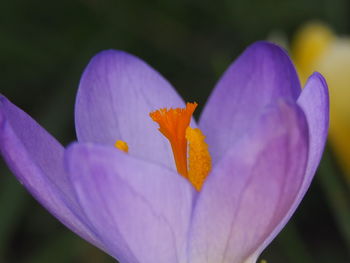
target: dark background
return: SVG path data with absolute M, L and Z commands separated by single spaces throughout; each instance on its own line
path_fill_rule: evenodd
M 326 22 L 339 34 L 350 34 L 350 13 L 348 1 L 342 0 L 326 0 L 318 1 L 290 0 L 202 1 L 164 0 L 153 1 L 71 0 L 49 1 L 29 0 L 0 0 L 0 92 L 31 115 L 65 145 L 74 140 L 73 110 L 76 91 L 81 73 L 91 57 L 100 50 L 112 48 L 124 50 L 141 57 L 157 69 L 175 86 L 186 101 L 196 101 L 203 106 L 216 81 L 231 61 L 248 45 L 257 40 L 265 39 L 274 32 L 282 32 L 290 42 L 296 30 L 305 23 L 314 19 Z M 261 257 L 272 263 L 339 263 L 350 262 L 349 250 L 350 240 L 349 189 L 345 187 L 344 179 L 336 165 L 336 160 L 328 149 L 319 171 L 306 197 L 289 224 Z M 37 203 L 13 177 L 1 160 L 0 167 L 0 263 L 64 263 L 72 262 L 97 263 L 114 262 L 111 258 L 90 245 L 69 231 Z

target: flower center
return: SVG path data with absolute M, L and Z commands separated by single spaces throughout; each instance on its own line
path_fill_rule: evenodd
M 197 103 L 187 103 L 186 108 L 168 109 L 164 108 L 150 113 L 150 117 L 159 124 L 159 130 L 169 141 L 173 150 L 174 158 L 178 172 L 178 173 L 187 178 L 188 177 L 187 164 L 187 143 L 185 135 L 186 130 L 190 123 L 192 115 L 197 106 Z
M 208 145 L 204 142 L 205 137 L 198 128 L 194 129 L 189 127 L 192 115 L 197 106 L 197 103 L 187 103 L 185 108 L 168 109 L 166 108 L 160 109 L 150 113 L 150 117 L 159 124 L 159 130 L 169 141 L 173 152 L 174 158 L 178 173 L 189 180 L 198 191 L 200 190 L 211 168 L 211 158 L 208 149 Z M 189 146 L 189 154 L 187 157 L 187 149 Z

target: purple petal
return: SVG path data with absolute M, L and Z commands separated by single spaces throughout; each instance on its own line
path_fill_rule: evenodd
M 81 210 L 74 196 L 74 191 L 63 168 L 63 147 L 49 134 L 31 118 L 24 112 L 11 103 L 4 97 L 0 97 L 0 150 L 3 157 L 11 170 L 17 178 L 40 203 L 65 225 L 77 234 L 97 246 L 103 248 L 94 235 L 80 218 Z
M 328 133 L 329 123 L 329 97 L 327 84 L 321 73 L 316 72 L 310 76 L 297 102 L 303 110 L 306 116 L 309 127 L 310 147 L 309 152 L 309 156 L 306 175 L 304 183 L 304 187 L 302 197 L 308 188 L 311 181 L 315 173 L 321 159 Z
M 80 202 L 88 218 L 98 234 L 102 237 L 110 254 L 124 263 L 183 262 L 182 258 L 185 254 L 186 237 L 192 208 L 192 202 L 194 191 L 189 182 L 174 172 L 161 166 L 135 158 L 116 149 L 99 145 L 85 144 L 74 144 L 67 152 L 67 165 Z
M 255 119 L 259 116 L 261 111 L 265 106 L 276 102 L 280 98 L 286 98 L 295 101 L 300 93 L 300 84 L 294 67 L 286 52 L 276 45 L 265 42 L 257 42 L 246 49 L 242 55 L 228 68 L 218 83 L 210 97 L 205 107 L 200 119 L 200 126 L 206 136 L 208 144 L 210 145 L 210 152 L 214 162 L 218 161 L 225 151 L 230 148 L 235 141 L 253 124 Z
M 285 217 L 256 252 L 258 256 L 262 251 L 275 237 L 285 225 L 291 217 L 297 208 L 309 187 L 314 176 L 317 168 L 321 159 L 327 137 L 329 124 L 329 97 L 327 83 L 320 73 L 315 72 L 308 80 L 297 102 L 304 112 L 308 123 L 309 131 L 309 151 L 306 172 L 301 186 L 292 206 L 291 207 Z
M 190 253 L 189 263 L 217 262 L 227 263 L 238 262 L 244 262 L 255 251 L 286 215 L 294 201 L 302 184 L 306 167 L 308 148 L 308 130 L 304 114 L 296 104 L 290 104 L 280 101 L 279 104 L 265 112 L 259 120 L 256 127 L 249 132 L 237 143 L 233 146 L 216 166 L 206 182 L 197 202 L 192 223 Z
M 125 52 L 109 50 L 100 53 L 93 58 L 85 70 L 81 80 L 76 102 L 75 118 L 78 140 L 82 142 L 92 142 L 102 144 L 112 145 L 118 140 L 125 140 L 129 145 L 129 154 L 141 158 L 159 163 L 175 169 L 173 157 L 170 146 L 167 140 L 158 130 L 158 126 L 149 116 L 149 112 L 166 107 L 184 107 L 184 103 L 172 87 L 161 75 L 140 59 Z

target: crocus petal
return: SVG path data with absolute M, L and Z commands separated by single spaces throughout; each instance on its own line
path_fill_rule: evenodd
M 175 169 L 172 152 L 167 139 L 157 130 L 158 126 L 149 116 L 149 112 L 166 107 L 184 107 L 184 103 L 177 93 L 161 75 L 140 59 L 125 52 L 109 50 L 100 53 L 93 58 L 85 70 L 81 80 L 77 96 L 75 114 L 78 140 L 82 142 L 91 142 L 112 145 L 118 140 L 123 140 L 129 144 L 129 154 L 148 160 L 157 162 Z
M 249 132 L 236 144 L 227 153 L 209 176 L 199 196 L 194 213 L 191 232 L 190 258 L 189 262 L 193 263 L 218 262 L 224 263 L 241 262 L 253 262 L 247 261 L 250 256 L 270 234 L 285 216 L 295 199 L 302 184 L 306 167 L 308 148 L 308 129 L 304 113 L 295 103 L 291 104 L 280 101 L 278 105 L 268 110 L 259 120 L 256 127 Z
M 305 184 L 307 184 L 306 189 L 307 189 L 315 173 L 322 156 L 328 132 L 329 122 L 329 97 L 327 83 L 320 73 L 315 72 L 308 80 L 297 102 L 303 110 L 306 116 L 309 127 L 309 132 L 310 144 L 308 164 L 306 173 Z
M 308 80 L 297 102 L 304 112 L 308 123 L 309 131 L 309 151 L 306 171 L 304 176 L 302 185 L 299 190 L 298 194 L 288 212 L 280 223 L 258 249 L 254 253 L 257 257 L 277 235 L 289 220 L 297 208 L 309 187 L 314 176 L 317 168 L 321 159 L 327 137 L 329 124 L 329 95 L 326 81 L 320 73 L 315 72 Z
M 246 49 L 242 55 L 231 65 L 221 78 L 210 97 L 202 113 L 199 124 L 205 135 L 207 141 L 210 146 L 210 152 L 215 163 L 224 153 L 247 129 L 259 115 L 261 111 L 265 106 L 273 103 L 280 98 L 287 98 L 295 101 L 298 97 L 300 93 L 300 84 L 295 69 L 286 52 L 276 45 L 265 42 L 257 42 Z
M 63 155 L 64 149 L 59 143 L 29 116 L 10 102 L 4 97 L 0 97 L 0 145 L 1 153 L 13 173 L 17 178 L 40 203 L 58 219 L 70 229 L 90 242 L 103 249 L 103 247 L 97 240 L 95 236 L 88 228 L 80 218 L 81 211 L 75 198 L 73 189 L 63 168 Z
M 85 144 L 74 144 L 67 152 L 67 166 L 79 200 L 91 224 L 102 238 L 111 255 L 123 262 L 130 263 L 140 262 L 144 263 L 165 262 L 183 262 L 181 258 L 185 255 L 185 244 L 192 204 L 193 188 L 185 179 L 170 169 L 135 158 L 116 149 L 99 145 Z

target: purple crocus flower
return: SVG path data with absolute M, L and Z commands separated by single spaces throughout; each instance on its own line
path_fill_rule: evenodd
M 5 98 L 1 96 L 0 109 L 0 138 L 1 152 L 8 165 L 17 178 L 43 206 L 71 230 L 123 263 L 254 263 L 262 251 L 272 240 L 289 220 L 308 188 L 321 158 L 328 130 L 328 94 L 326 82 L 319 73 L 313 73 L 302 92 L 295 69 L 286 53 L 276 45 L 264 42 L 258 42 L 250 46 L 228 69 L 219 81 L 205 106 L 197 125 L 193 118 L 190 126 L 199 128 L 206 137 L 211 159 L 211 170 L 205 179 L 201 179 L 203 185 L 197 189 L 185 177 L 179 175 L 170 144 L 149 116 L 150 112 L 163 108 L 184 108 L 185 104 L 168 82 L 157 72 L 139 58 L 121 51 L 104 51 L 95 56 L 88 65 L 81 79 L 76 102 L 75 117 L 78 142 L 65 148 L 29 116 Z M 128 154 L 117 149 L 113 146 L 117 140 L 125 141 L 129 148 Z

